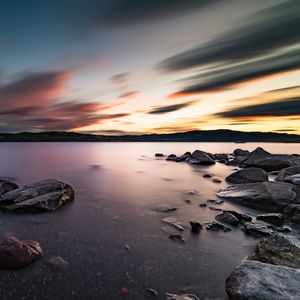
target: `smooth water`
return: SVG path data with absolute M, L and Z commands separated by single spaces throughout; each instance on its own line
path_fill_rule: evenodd
M 99 300 L 130 299 L 146 299 L 145 288 L 155 289 L 158 293 L 157 299 L 165 299 L 165 292 L 178 293 L 184 291 L 198 295 L 202 299 L 226 299 L 224 280 L 236 265 L 253 250 L 257 241 L 253 238 L 247 236 L 238 228 L 226 233 L 222 232 L 213 232 L 203 229 L 199 235 L 191 234 L 189 226 L 189 220 L 196 220 L 202 223 L 212 221 L 219 212 L 205 207 L 199 207 L 199 203 L 215 198 L 215 194 L 225 183 L 217 184 L 201 176 L 206 173 L 214 174 L 214 178 L 222 179 L 233 171 L 233 167 L 218 164 L 208 167 L 192 166 L 186 163 L 167 162 L 163 159 L 154 159 L 155 152 L 182 154 L 187 151 L 199 149 L 215 153 L 231 152 L 236 148 L 253 150 L 258 145 L 273 153 L 300 153 L 300 144 L 276 144 L 248 143 L 244 144 L 224 143 L 1 143 L 0 148 L 0 177 L 9 179 L 23 185 L 48 178 L 57 178 L 68 183 L 74 187 L 76 195 L 74 201 L 53 213 L 29 214 L 17 214 L 1 213 L 0 218 L 0 231 L 1 237 L 13 235 L 20 239 L 32 239 L 40 242 L 44 250 L 44 256 L 31 265 L 16 271 L 0 271 L 0 299 L 95 299 Z M 183 235 L 186 243 L 180 244 L 168 238 L 168 233 L 173 230 L 160 220 L 168 216 L 173 216 L 186 225 Z M 48 261 L 51 256 L 60 256 L 70 264 L 61 270 L 54 269 Z M 162 205 L 170 205 L 178 209 L 172 213 L 160 213 L 153 210 Z M 256 212 L 228 203 L 218 206 L 224 208 L 232 208 L 252 214 Z M 122 293 L 122 288 L 128 288 L 129 294 Z M 187 194 L 192 190 L 197 191 L 195 195 Z

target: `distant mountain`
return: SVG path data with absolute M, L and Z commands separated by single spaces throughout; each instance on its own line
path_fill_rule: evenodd
M 36 133 L 24 132 L 12 134 L 0 134 L 0 142 L 273 142 L 296 143 L 300 143 L 300 135 L 292 134 L 268 132 L 247 132 L 227 130 L 208 130 L 204 131 L 200 130 L 198 131 L 194 131 L 166 134 L 154 134 L 132 135 L 111 136 L 101 135 L 84 134 L 72 132 L 44 132 Z

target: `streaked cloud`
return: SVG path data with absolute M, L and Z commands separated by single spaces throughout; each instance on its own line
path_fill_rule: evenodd
M 156 114 L 161 115 L 159 114 L 164 114 L 180 110 L 189 106 L 193 105 L 196 101 L 191 101 L 182 103 L 175 104 L 162 106 L 158 106 L 154 107 L 147 112 L 149 114 Z

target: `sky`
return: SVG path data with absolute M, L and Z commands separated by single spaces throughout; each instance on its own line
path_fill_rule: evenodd
M 0 0 L 0 133 L 54 131 L 72 131 L 86 133 L 114 135 L 118 134 L 167 133 L 199 130 L 228 129 L 246 131 L 268 131 L 300 134 L 300 2 L 296 0 L 100 0 L 54 0 L 50 1 L 32 0 Z

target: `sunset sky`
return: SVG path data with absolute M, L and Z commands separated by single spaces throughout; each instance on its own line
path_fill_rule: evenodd
M 300 134 L 300 1 L 276 0 L 130 0 L 55 0 L 49 1 L 27 0 L 0 0 L 0 132 L 41 131 L 74 131 L 98 134 L 149 133 L 166 133 L 191 130 L 226 129 L 249 131 L 274 131 Z

